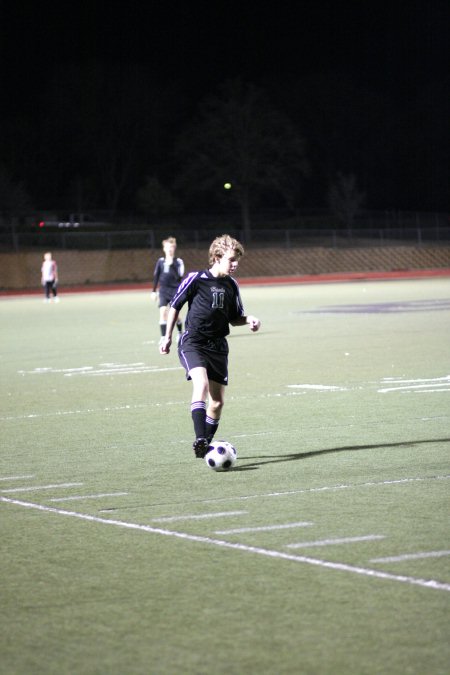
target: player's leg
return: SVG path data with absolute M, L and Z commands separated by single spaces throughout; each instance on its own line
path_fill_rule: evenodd
M 218 428 L 218 427 L 224 404 L 225 392 L 225 385 L 213 380 L 209 380 L 209 399 L 206 414 L 206 436 L 209 442 L 211 442 Z
M 206 432 L 206 400 L 208 393 L 208 380 L 206 368 L 201 366 L 197 366 L 189 370 L 189 376 L 192 381 L 191 414 L 196 439 L 193 446 L 196 457 L 203 458 L 208 450 L 208 442 Z
M 159 323 L 161 336 L 160 343 L 165 336 L 167 324 L 168 309 L 169 309 L 165 301 L 161 297 L 160 293 L 160 301 L 164 304 L 160 304 L 159 311 Z
M 206 439 L 206 398 L 208 394 L 208 377 L 206 373 L 206 369 L 201 366 L 197 366 L 189 371 L 189 375 L 192 381 L 191 413 L 192 421 L 194 424 L 195 437 L 198 439 Z

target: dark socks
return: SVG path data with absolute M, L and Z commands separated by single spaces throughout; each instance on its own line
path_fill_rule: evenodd
M 214 419 L 208 416 L 206 416 L 206 422 L 205 426 L 206 434 L 206 438 L 211 442 L 217 430 L 219 424 L 219 420 L 218 419 Z
M 196 438 L 207 438 L 206 429 L 206 403 L 202 401 L 191 402 L 191 414 Z

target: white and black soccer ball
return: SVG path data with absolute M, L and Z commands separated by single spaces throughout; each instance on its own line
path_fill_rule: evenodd
M 213 471 L 226 471 L 232 468 L 236 462 L 237 456 L 236 448 L 230 443 L 226 441 L 214 441 L 210 443 L 208 452 L 205 456 L 205 462 Z

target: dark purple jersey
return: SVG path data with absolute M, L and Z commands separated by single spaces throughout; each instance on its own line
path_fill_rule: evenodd
M 195 338 L 201 341 L 226 337 L 230 333 L 229 324 L 245 314 L 240 294 L 238 284 L 231 276 L 215 277 L 208 270 L 190 273 L 179 286 L 170 305 L 179 311 L 187 301 L 188 311 L 185 323 L 185 329 L 190 338 Z
M 184 274 L 184 264 L 182 258 L 175 258 L 171 264 L 167 263 L 164 257 L 160 257 L 155 265 L 153 283 L 153 291 L 156 291 L 159 283 L 161 289 L 165 290 L 169 289 L 173 291 L 170 295 L 172 296 L 179 284 Z

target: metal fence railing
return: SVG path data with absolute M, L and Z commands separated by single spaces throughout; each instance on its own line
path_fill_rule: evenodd
M 155 249 L 160 247 L 161 240 L 170 234 L 177 237 L 178 242 L 182 247 L 197 248 L 204 247 L 216 236 L 222 233 L 222 228 L 214 229 L 182 229 L 173 228 L 162 230 L 155 229 L 145 230 L 123 230 L 106 232 L 80 231 L 72 231 L 0 232 L 0 250 L 20 252 L 32 249 L 87 250 L 108 250 L 142 248 Z M 238 228 L 226 228 L 228 233 L 238 238 L 245 244 L 260 247 L 274 246 L 284 248 L 303 246 L 320 246 L 328 248 L 391 245 L 398 243 L 416 245 L 422 245 L 450 243 L 450 227 L 404 227 L 335 229 L 320 228 L 313 230 L 299 228 L 255 229 L 248 235 Z
M 345 226 L 327 209 L 305 209 L 293 214 L 279 209 L 263 211 L 253 214 L 251 232 L 243 230 L 239 213 L 219 214 L 192 214 L 160 219 L 157 224 L 149 224 L 133 214 L 121 215 L 104 222 L 62 223 L 25 218 L 21 220 L 8 217 L 0 211 L 0 250 L 17 252 L 38 249 L 106 250 L 142 248 L 151 249 L 160 248 L 162 239 L 170 235 L 176 236 L 179 244 L 186 248 L 203 248 L 217 235 L 226 232 L 255 247 L 275 246 L 284 248 L 318 245 L 329 248 L 376 245 L 391 245 L 396 242 L 415 245 L 450 243 L 450 222 L 448 213 L 430 212 L 414 212 L 394 210 L 361 211 L 354 220 L 351 227 Z

